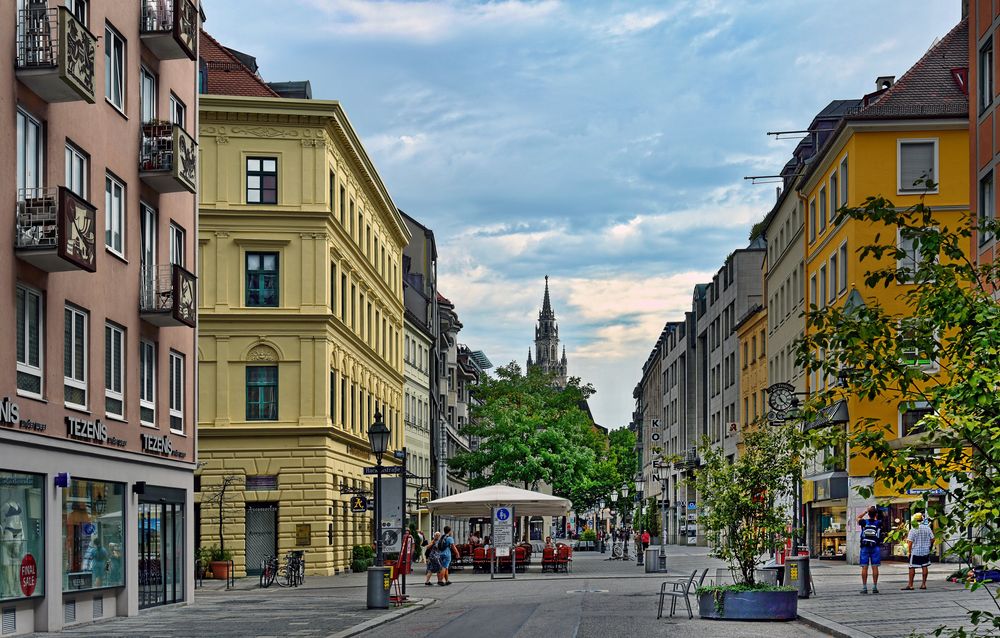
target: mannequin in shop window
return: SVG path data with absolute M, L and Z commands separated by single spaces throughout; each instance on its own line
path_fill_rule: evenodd
M 3 505 L 2 514 L 2 523 L 3 527 L 0 531 L 0 568 L 2 568 L 2 590 L 0 598 L 11 598 L 21 596 L 20 589 L 19 573 L 21 562 L 25 552 L 25 534 L 21 507 L 16 501 L 9 501 Z

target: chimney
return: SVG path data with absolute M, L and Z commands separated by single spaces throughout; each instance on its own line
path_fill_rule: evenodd
M 782 190 L 780 186 L 777 186 L 776 189 L 776 200 L 780 198 Z
M 895 76 L 879 76 L 876 80 L 876 90 L 879 91 L 885 90 L 891 88 L 894 84 L 895 80 Z
M 963 20 L 968 16 L 969 8 L 969 4 L 968 0 L 961 0 L 961 16 Z

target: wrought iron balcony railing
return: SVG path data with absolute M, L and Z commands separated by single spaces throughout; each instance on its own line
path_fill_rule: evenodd
M 197 7 L 189 0 L 141 0 L 140 25 L 140 37 L 149 50 L 162 60 L 187 58 L 197 60 L 196 46 L 197 42 L 199 13 Z
M 196 189 L 196 172 L 197 150 L 195 141 L 181 126 L 164 122 L 149 122 L 142 125 L 139 163 L 140 177 L 143 181 L 160 193 L 177 192 L 184 190 L 194 193 Z
M 97 38 L 64 7 L 50 8 L 43 5 L 20 9 L 17 14 L 16 59 L 16 74 L 18 79 L 44 100 L 51 103 L 81 100 L 91 103 L 95 102 L 95 55 Z
M 15 216 L 15 253 L 17 257 L 47 272 L 83 270 L 93 273 L 96 269 L 96 210 L 94 206 L 65 187 L 19 189 Z
M 140 316 L 150 323 L 161 327 L 182 326 L 196 327 L 196 276 L 177 264 L 153 265 L 144 264 L 141 268 L 140 297 Z

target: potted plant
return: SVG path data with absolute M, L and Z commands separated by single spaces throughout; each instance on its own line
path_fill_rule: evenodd
M 209 568 L 211 560 L 211 552 L 209 548 L 202 547 L 198 547 L 195 552 L 195 556 L 197 575 L 203 578 L 211 578 L 212 574 Z
M 701 447 L 702 467 L 696 472 L 695 481 L 703 507 L 700 519 L 715 556 L 728 562 L 735 584 L 700 587 L 697 591 L 700 617 L 727 620 L 791 620 L 797 617 L 797 592 L 794 588 L 769 585 L 757 581 L 758 559 L 790 535 L 790 511 L 782 503 L 790 503 L 795 478 L 798 472 L 797 431 L 790 426 L 760 426 L 744 432 L 744 451 L 731 463 L 721 448 L 703 442 Z
M 228 579 L 230 570 L 230 562 L 232 559 L 232 553 L 230 550 L 222 549 L 214 545 L 209 548 L 209 565 L 214 578 L 219 579 Z

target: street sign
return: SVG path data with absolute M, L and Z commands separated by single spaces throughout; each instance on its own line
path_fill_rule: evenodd
M 403 524 L 404 513 L 403 504 L 403 497 L 405 493 L 405 485 L 403 477 L 381 477 L 378 491 L 381 507 L 380 531 L 382 542 L 382 547 L 385 552 L 395 553 L 400 551 L 404 529 Z
M 492 531 L 493 541 L 497 556 L 509 556 L 511 547 L 514 541 L 513 526 L 514 528 L 514 515 L 512 506 L 498 506 L 493 509 Z
M 687 509 L 690 510 L 695 510 L 697 509 L 697 505 L 695 501 L 689 501 L 687 505 Z
M 381 466 L 381 475 L 387 475 L 402 474 L 403 470 L 402 466 Z M 363 475 L 378 475 L 378 467 L 369 466 L 363 469 Z
M 428 489 L 423 489 L 417 492 L 418 503 L 423 506 L 431 500 L 431 491 Z
M 361 495 L 356 495 L 351 497 L 350 502 L 351 511 L 355 513 L 359 513 L 367 511 L 368 507 L 368 501 L 366 497 Z

